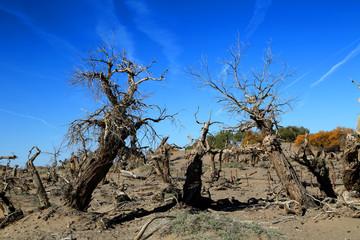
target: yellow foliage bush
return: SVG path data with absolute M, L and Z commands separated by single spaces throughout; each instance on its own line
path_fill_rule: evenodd
M 264 137 L 258 132 L 249 131 L 244 134 L 246 134 L 244 138 L 241 143 L 242 146 L 255 144 L 257 143 L 261 143 L 263 141 Z
M 319 131 L 318 133 L 312 134 L 309 135 L 309 141 L 310 145 L 321 148 L 325 150 L 331 151 L 335 151 L 339 150 L 344 147 L 345 141 L 347 134 L 353 134 L 356 132 L 352 129 L 343 127 L 337 127 L 337 128 L 331 131 Z M 303 143 L 305 139 L 305 135 L 299 135 L 295 141 L 294 144 L 295 147 L 298 146 Z

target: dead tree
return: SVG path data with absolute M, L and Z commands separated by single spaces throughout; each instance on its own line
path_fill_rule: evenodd
M 170 145 L 166 143 L 169 137 L 164 137 L 166 138 L 163 138 L 158 147 L 155 153 L 151 153 L 152 156 L 149 159 L 153 161 L 156 172 L 160 175 L 165 183 L 171 183 L 170 162 L 171 150 L 174 149 L 174 146 L 170 146 Z
M 327 197 L 335 198 L 337 197 L 332 185 L 330 178 L 329 169 L 326 165 L 326 162 L 324 158 L 317 158 L 311 150 L 309 144 L 308 135 L 306 132 L 305 136 L 305 140 L 304 144 L 298 151 L 294 159 L 296 161 L 302 165 L 306 166 L 309 171 L 315 176 L 319 184 L 319 188 L 322 194 Z
M 152 124 L 173 117 L 166 114 L 165 110 L 155 105 L 149 105 L 144 102 L 144 99 L 149 96 L 139 92 L 140 85 L 149 81 L 163 81 L 166 70 L 157 78 L 151 76 L 150 69 L 155 60 L 146 66 L 141 66 L 134 63 L 128 59 L 125 51 L 117 52 L 115 46 L 111 44 L 102 43 L 95 51 L 90 51 L 87 57 L 81 59 L 81 63 L 79 67 L 74 69 L 73 76 L 70 80 L 71 85 L 87 88 L 90 92 L 93 98 L 103 105 L 97 110 L 88 114 L 85 118 L 76 120 L 71 123 L 69 129 L 67 136 L 70 144 L 80 143 L 81 139 L 96 138 L 97 144 L 97 148 L 95 152 L 88 156 L 87 162 L 75 180 L 70 185 L 67 191 L 66 204 L 76 209 L 84 211 L 87 209 L 92 198 L 92 194 L 95 188 L 106 175 L 113 164 L 114 159 L 127 148 L 136 148 L 138 143 L 138 135 L 153 138 L 156 133 Z M 151 114 L 158 114 L 156 118 L 147 117 Z
M 61 160 L 59 160 L 60 166 L 59 168 L 61 169 L 65 169 L 65 166 L 63 161 Z
M 72 177 L 75 178 L 78 174 L 79 167 L 78 158 L 74 153 L 71 153 L 70 164 L 69 172 Z
M 195 207 L 201 207 L 202 201 L 201 191 L 202 187 L 201 174 L 202 176 L 202 159 L 205 154 L 207 154 L 210 148 L 207 142 L 207 135 L 209 131 L 209 127 L 214 124 L 218 122 L 211 122 L 211 113 L 208 122 L 199 122 L 195 113 L 195 119 L 197 123 L 203 125 L 202 130 L 201 136 L 196 142 L 196 146 L 192 149 L 190 151 L 188 158 L 188 164 L 186 174 L 186 178 L 185 182 L 183 186 L 183 197 L 182 199 L 185 204 Z
M 0 156 L 0 160 L 3 159 L 13 160 L 17 158 L 17 156 L 15 155 L 11 155 L 13 156 Z
M 3 213 L 5 217 L 5 219 L 1 222 L 0 223 L 0 229 L 4 228 L 6 226 L 12 222 L 14 222 L 23 217 L 23 213 L 21 210 L 17 210 L 13 205 L 9 199 L 5 196 L 5 192 L 0 192 L 0 209 Z
M 278 118 L 289 107 L 293 99 L 281 100 L 279 92 L 282 82 L 293 74 L 285 65 L 279 70 L 275 68 L 274 64 L 275 58 L 272 54 L 270 48 L 270 44 L 266 51 L 263 66 L 258 70 L 251 70 L 249 74 L 242 74 L 240 71 L 240 63 L 246 47 L 238 40 L 234 46 L 230 48 L 230 60 L 223 62 L 224 66 L 223 68 L 227 70 L 225 74 L 218 75 L 214 78 L 209 67 L 207 60 L 203 59 L 200 67 L 192 66 L 186 71 L 196 78 L 201 79 L 201 87 L 210 87 L 219 93 L 219 103 L 223 104 L 224 108 L 231 116 L 240 118 L 239 123 L 233 130 L 240 131 L 245 131 L 254 128 L 258 128 L 264 137 L 263 145 L 265 149 L 266 154 L 273 165 L 281 182 L 289 197 L 297 201 L 305 206 L 315 206 L 314 201 L 308 196 L 295 171 L 283 152 L 278 135 L 276 133 Z
M 12 170 L 12 175 L 11 173 L 12 177 L 16 177 L 17 176 L 17 172 L 18 164 L 15 164 Z
M 33 177 L 33 182 L 37 190 L 36 193 L 37 197 L 39 201 L 39 209 L 44 209 L 49 207 L 50 203 L 44 187 L 42 181 L 38 172 L 36 168 L 33 163 L 34 161 L 38 156 L 41 152 L 38 147 L 34 146 L 29 152 L 28 159 L 26 165 Z M 32 156 L 31 156 L 33 149 L 35 149 L 38 151 Z
M 344 154 L 342 160 L 344 170 L 343 171 L 343 181 L 345 189 L 349 191 L 353 191 L 354 190 L 360 192 L 360 143 L 354 136 L 348 135 L 346 139 Z
M 9 160 L 8 161 L 6 166 L 1 166 L 1 171 L 0 176 L 4 177 L 5 182 L 6 181 L 7 175 L 7 171 L 9 168 L 10 161 L 16 159 L 17 157 L 17 156 L 13 154 L 12 156 L 0 156 L 0 160 L 5 159 Z
M 255 166 L 258 162 L 260 157 L 260 155 L 265 153 L 265 150 L 263 146 L 259 143 L 255 144 L 254 144 L 242 146 L 234 146 L 229 150 L 228 150 L 231 155 L 235 156 L 239 156 L 243 154 L 248 155 L 249 155 L 249 160 L 247 160 L 247 163 L 253 165 L 251 166 Z
M 360 143 L 354 136 L 348 135 L 346 139 L 343 157 L 342 156 L 342 161 L 344 169 L 343 174 L 343 182 L 346 190 L 350 191 L 354 190 L 360 192 Z M 360 114 L 359 116 L 356 128 L 356 133 L 360 136 Z M 360 88 L 360 85 L 353 80 L 351 81 L 354 83 Z M 360 103 L 360 97 L 359 100 Z
M 217 169 L 216 167 L 215 158 L 218 153 L 220 157 L 220 152 L 223 150 L 214 150 L 212 149 L 208 151 L 208 153 L 210 157 L 210 171 L 211 181 L 215 181 L 219 179 L 220 175 L 220 170 L 222 169 Z M 219 162 L 221 161 L 220 159 Z

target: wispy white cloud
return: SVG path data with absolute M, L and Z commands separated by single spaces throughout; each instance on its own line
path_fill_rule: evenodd
M 338 55 L 353 45 L 360 41 L 360 38 L 357 39 L 346 46 L 334 54 L 328 58 L 323 61 L 326 61 L 333 58 L 334 57 Z
M 112 41 L 112 36 L 115 36 L 116 46 L 126 51 L 129 58 L 134 60 L 135 56 L 135 50 L 133 38 L 130 32 L 126 26 L 120 21 L 115 12 L 115 8 L 113 0 L 104 0 L 100 1 L 98 0 L 92 1 L 92 2 L 98 13 L 97 18 L 96 32 L 101 38 L 105 42 Z
M 266 15 L 267 10 L 271 4 L 272 2 L 272 0 L 256 0 L 255 5 L 255 10 L 249 24 L 248 25 L 245 31 L 245 35 L 248 40 L 257 29 L 264 20 Z
M 311 72 L 307 72 L 305 73 L 296 79 L 290 84 L 283 89 L 285 90 L 289 88 L 299 81 L 300 80 L 302 79 L 310 73 Z
M 56 128 L 55 126 L 51 125 L 46 121 L 43 119 L 30 115 L 29 115 L 18 113 L 4 109 L 0 108 L 0 111 L 3 112 L 13 115 L 23 118 L 31 119 L 34 120 L 39 121 L 48 127 L 52 128 Z
M 56 81 L 58 81 L 60 82 L 64 80 L 60 77 L 56 77 L 48 75 L 40 74 L 36 72 L 27 70 L 24 70 L 24 68 L 20 68 L 16 66 L 8 64 L 4 62 L 0 62 L 0 67 L 6 68 L 7 71 L 10 71 L 23 74 L 34 77 L 39 78 Z
M 170 64 L 170 67 L 173 72 L 179 71 L 179 67 L 177 63 L 177 59 L 181 52 L 181 48 L 176 42 L 174 34 L 170 31 L 157 24 L 153 19 L 151 11 L 146 4 L 146 2 L 141 0 L 126 0 L 125 2 L 128 7 L 135 13 L 134 21 L 138 29 L 147 35 L 151 39 L 155 42 L 162 46 L 164 53 Z
M 36 24 L 25 14 L 23 12 L 11 9 L 5 7 L 0 5 L 0 10 L 8 13 L 15 16 L 22 22 L 30 29 L 41 37 L 48 42 L 51 47 L 56 50 L 58 54 L 62 56 L 67 57 L 67 53 L 71 53 L 73 54 L 77 52 L 76 48 L 67 41 L 51 33 L 47 32 L 43 30 Z
M 318 80 L 311 85 L 312 88 L 321 82 L 326 78 L 332 74 L 335 70 L 360 53 L 360 44 L 358 44 L 358 46 L 354 49 L 341 61 L 336 64 L 326 73 Z

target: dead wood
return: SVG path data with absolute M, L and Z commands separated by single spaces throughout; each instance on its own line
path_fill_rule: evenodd
M 5 196 L 5 192 L 0 192 L 0 209 L 3 213 L 5 217 L 5 218 L 0 224 L 0 229 L 1 229 L 13 222 L 17 221 L 18 220 L 23 217 L 23 212 L 20 210 L 15 209 L 15 208 L 9 199 Z
M 209 131 L 209 127 L 214 124 L 218 122 L 211 122 L 211 113 L 208 121 L 202 123 L 198 121 L 196 116 L 197 112 L 195 114 L 195 119 L 197 123 L 203 125 L 202 132 L 200 137 L 197 141 L 197 143 L 194 149 L 190 150 L 188 157 L 188 162 L 187 169 L 185 174 L 186 178 L 185 182 L 183 186 L 183 196 L 182 201 L 186 204 L 190 206 L 196 207 L 200 207 L 202 203 L 202 199 L 203 199 L 201 195 L 202 185 L 201 177 L 202 173 L 202 159 L 205 154 L 211 149 L 206 140 Z
M 5 217 L 6 216 L 15 211 L 16 210 L 10 201 L 5 195 L 5 192 L 0 192 L 0 209 L 3 213 Z
M 359 151 L 360 153 L 360 144 L 354 136 L 348 135 L 346 139 L 344 153 L 342 160 L 344 170 L 343 173 L 343 182 L 346 190 L 351 191 L 355 190 L 356 191 L 360 192 L 360 159 L 359 161 L 360 156 Z
M 78 157 L 73 154 L 75 153 L 71 153 L 71 157 L 69 161 L 70 161 L 70 166 L 69 170 L 70 174 L 73 178 L 76 178 L 78 174 L 79 168 Z
M 0 223 L 0 229 L 1 229 L 12 223 L 17 221 L 23 217 L 24 215 L 22 211 L 21 210 L 17 210 L 13 212 L 6 216 L 4 220 Z
M 156 153 L 150 152 L 150 159 L 153 163 L 157 174 L 160 175 L 165 183 L 171 183 L 171 179 L 172 179 L 170 171 L 170 162 L 171 150 L 175 148 L 177 148 L 177 146 L 172 146 L 166 143 L 169 137 L 164 137 L 166 138 L 163 138 L 155 152 Z
M 86 87 L 93 98 L 102 104 L 99 108 L 82 119 L 77 119 L 70 124 L 67 136 L 68 144 L 75 145 L 87 139 L 97 139 L 98 144 L 96 151 L 88 156 L 84 166 L 66 190 L 65 199 L 66 205 L 84 211 L 88 208 L 92 198 L 92 193 L 97 186 L 106 176 L 113 164 L 115 158 L 122 158 L 125 152 L 137 152 L 139 148 L 138 135 L 141 131 L 141 137 L 151 140 L 157 136 L 152 124 L 169 118 L 173 120 L 173 115 L 166 115 L 166 110 L 154 105 L 148 105 L 143 100 L 148 96 L 143 94 L 138 90 L 142 83 L 150 81 L 163 81 L 166 70 L 157 78 L 152 76 L 149 71 L 155 60 L 146 66 L 137 65 L 128 59 L 125 51 L 118 52 L 114 43 L 110 44 L 103 43 L 93 51 L 89 51 L 87 56 L 81 59 L 81 64 L 74 70 L 70 83 L 74 86 Z M 157 111 L 158 116 L 154 118 L 146 116 Z
M 17 156 L 15 155 L 11 155 L 13 156 L 0 156 L 0 160 L 3 159 L 13 160 L 17 158 Z
M 303 215 L 304 211 L 300 203 L 294 200 L 290 200 L 285 202 L 284 207 L 286 213 L 289 214 Z
M 65 169 L 65 166 L 63 161 L 61 160 L 59 160 L 60 164 L 60 168 L 59 166 L 60 169 Z
M 22 191 L 26 192 L 30 190 L 30 189 L 27 183 L 23 179 L 15 177 L 8 177 L 6 181 L 9 184 L 14 186 L 16 185 L 21 188 Z M 6 190 L 5 188 L 4 191 Z
M 17 172 L 18 164 L 15 164 L 12 170 L 12 177 L 16 177 L 17 176 Z
M 155 220 L 161 218 L 169 218 L 173 219 L 177 218 L 175 216 L 167 215 L 165 216 L 156 216 L 152 218 L 142 227 L 140 231 L 134 239 L 135 240 L 140 240 L 143 235 L 145 232 L 148 226 Z
M 326 165 L 326 162 L 324 158 L 317 158 L 310 148 L 308 139 L 309 137 L 306 132 L 304 145 L 300 148 L 293 159 L 302 165 L 306 166 L 309 171 L 315 176 L 319 185 L 319 188 L 322 194 L 327 197 L 336 198 L 336 194 L 332 186 L 330 178 L 329 169 Z
M 137 175 L 131 172 L 132 171 L 120 170 L 120 172 L 121 176 L 134 178 L 135 179 L 140 179 L 145 180 L 147 177 L 143 175 Z
M 39 148 L 35 146 L 29 151 L 29 153 L 28 160 L 26 164 L 27 164 L 27 168 L 28 168 L 33 177 L 33 182 L 37 189 L 36 194 L 39 201 L 39 208 L 41 209 L 45 209 L 49 207 L 50 203 L 44 187 L 42 181 L 38 172 L 36 168 L 33 163 L 34 161 L 41 152 Z M 36 149 L 37 151 L 31 158 L 30 156 L 31 154 L 33 149 Z
M 315 207 L 316 205 L 312 199 L 308 197 L 306 190 L 302 184 L 293 167 L 288 160 L 282 150 L 279 140 L 276 135 L 270 135 L 265 137 L 263 143 L 268 157 L 274 167 L 282 185 L 285 190 L 287 195 L 292 199 L 298 202 L 307 207 Z
M 220 175 L 220 170 L 216 169 L 215 158 L 216 154 L 220 153 L 217 151 L 210 150 L 209 152 L 210 158 L 210 171 L 211 181 L 217 181 L 219 179 Z
M 276 132 L 278 125 L 278 118 L 283 112 L 291 108 L 292 99 L 280 99 L 280 91 L 283 81 L 287 78 L 293 75 L 292 71 L 287 69 L 286 64 L 277 71 L 273 71 L 275 59 L 271 51 L 270 46 L 265 50 L 266 54 L 263 60 L 263 64 L 258 70 L 252 69 L 250 74 L 246 73 L 241 73 L 241 68 L 240 64 L 244 53 L 247 47 L 237 39 L 235 45 L 229 49 L 230 56 L 230 60 L 223 62 L 224 66 L 227 70 L 226 74 L 226 78 L 222 75 L 213 77 L 207 59 L 203 59 L 201 67 L 192 66 L 186 70 L 192 76 L 201 80 L 201 87 L 209 87 L 215 90 L 219 95 L 219 102 L 223 104 L 223 110 L 229 112 L 231 116 L 239 117 L 239 124 L 229 129 L 236 131 L 245 131 L 256 127 L 261 133 L 264 138 L 263 144 L 265 148 L 265 154 L 272 163 L 283 186 L 290 198 L 297 201 L 305 206 L 311 207 L 316 205 L 313 200 L 306 195 L 306 190 L 299 179 L 291 164 L 286 157 L 281 147 L 279 138 Z

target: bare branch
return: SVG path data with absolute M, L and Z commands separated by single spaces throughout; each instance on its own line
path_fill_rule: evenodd
M 125 52 L 117 52 L 114 44 L 107 44 L 103 43 L 94 51 L 89 51 L 86 57 L 81 59 L 82 65 L 74 69 L 70 83 L 75 86 L 84 87 L 90 91 L 93 98 L 104 106 L 80 119 L 75 120 L 71 123 L 66 137 L 68 145 L 81 144 L 83 151 L 83 158 L 78 167 L 85 166 L 74 181 L 74 187 L 79 190 L 72 191 L 67 201 L 69 205 L 81 210 L 86 210 L 91 200 L 91 195 L 96 186 L 106 175 L 118 155 L 129 151 L 136 151 L 140 148 L 138 139 L 157 136 L 153 124 L 168 119 L 173 119 L 174 115 L 167 115 L 166 109 L 162 109 L 158 106 L 146 104 L 144 100 L 149 96 L 139 91 L 140 84 L 149 81 L 164 81 L 164 76 L 167 70 L 163 71 L 159 77 L 153 76 L 149 70 L 156 63 L 155 59 L 147 65 L 143 66 L 138 65 L 129 60 Z M 97 149 L 91 154 L 87 155 L 86 143 L 89 139 L 97 143 Z M 85 185 L 88 190 L 83 190 Z
M 17 158 L 17 156 L 13 154 L 12 156 L 0 156 L 0 160 L 3 159 L 13 160 Z

